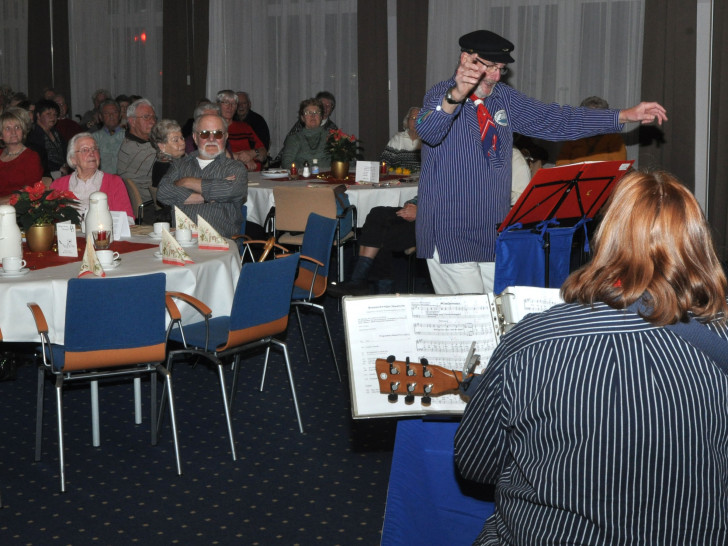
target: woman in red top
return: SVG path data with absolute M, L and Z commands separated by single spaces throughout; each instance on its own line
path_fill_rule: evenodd
M 39 155 L 34 151 L 26 147 L 24 143 L 30 129 L 30 117 L 27 111 L 18 107 L 8 107 L 0 116 L 0 125 L 2 132 L 2 139 L 5 146 L 0 155 L 0 204 L 6 204 L 11 193 L 42 180 L 43 169 Z

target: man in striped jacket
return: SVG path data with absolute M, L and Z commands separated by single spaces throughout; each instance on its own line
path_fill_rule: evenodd
M 427 92 L 417 123 L 417 131 L 423 142 L 417 226 L 417 256 L 427 259 L 433 285 L 437 294 L 484 293 L 493 290 L 496 227 L 509 210 L 513 132 L 548 140 L 572 140 L 597 134 L 621 131 L 625 122 L 661 123 L 667 119 L 665 109 L 656 102 L 643 103 L 625 110 L 601 110 L 546 104 L 526 96 L 499 81 L 512 59 L 513 43 L 486 29 L 463 35 L 459 41 L 461 49 L 459 64 L 453 77 L 434 86 Z

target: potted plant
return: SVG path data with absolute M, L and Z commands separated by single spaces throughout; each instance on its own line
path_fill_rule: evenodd
M 362 157 L 360 153 L 361 149 L 359 142 L 354 135 L 348 135 L 339 129 L 331 129 L 327 138 L 325 149 L 331 160 L 331 173 L 334 178 L 339 179 L 345 179 L 348 177 L 349 163 Z
M 24 231 L 30 250 L 36 252 L 47 251 L 52 247 L 56 223 L 69 220 L 74 224 L 79 224 L 81 220 L 77 207 L 79 203 L 75 195 L 69 191 L 60 191 L 48 188 L 40 181 L 31 186 L 28 186 L 10 196 L 9 204 L 15 207 L 17 221 Z

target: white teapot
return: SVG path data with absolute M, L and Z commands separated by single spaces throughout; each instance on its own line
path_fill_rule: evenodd
M 104 230 L 110 232 L 110 241 L 113 241 L 113 222 L 111 214 L 109 210 L 107 195 L 103 192 L 93 192 L 89 197 L 89 207 L 85 217 L 85 232 L 87 237 L 94 231 Z
M 22 258 L 22 242 L 20 229 L 17 224 L 15 207 L 8 205 L 0 205 L 0 260 L 5 257 L 18 257 Z

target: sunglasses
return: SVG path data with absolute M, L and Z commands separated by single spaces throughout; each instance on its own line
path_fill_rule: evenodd
M 199 138 L 206 139 L 212 137 L 217 140 L 222 139 L 226 132 L 220 130 L 210 131 L 208 130 L 198 131 Z

